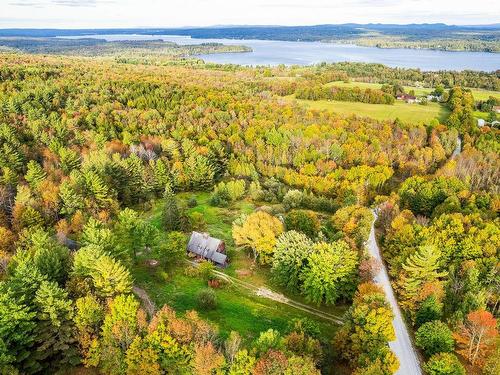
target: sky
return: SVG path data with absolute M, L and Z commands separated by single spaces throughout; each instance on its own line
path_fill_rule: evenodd
M 312 0 L 132 0 L 0 0 L 0 28 L 22 27 L 31 28 L 74 28 L 157 27 L 206 26 L 219 25 L 306 25 L 348 23 L 430 23 L 441 22 L 449 24 L 483 24 L 500 23 L 500 0 Z

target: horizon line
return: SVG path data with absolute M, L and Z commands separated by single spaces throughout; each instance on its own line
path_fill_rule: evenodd
M 347 22 L 343 23 L 332 23 L 310 24 L 291 25 L 275 24 L 228 24 L 196 25 L 174 26 L 137 26 L 89 27 L 79 27 L 75 28 L 71 27 L 0 27 L 0 30 L 83 30 L 108 30 L 131 29 L 140 29 L 144 30 L 153 29 L 169 29 L 222 28 L 255 27 L 281 27 L 285 28 L 290 27 L 306 27 L 329 26 L 345 26 L 349 25 L 362 26 L 373 25 L 396 26 L 422 26 L 427 25 L 431 26 L 436 25 L 442 25 L 450 27 L 456 26 L 463 27 L 496 27 L 500 28 L 500 23 L 486 23 L 482 24 L 478 23 L 470 24 L 448 24 L 444 22 L 435 22 L 431 23 L 427 22 L 417 23 L 388 23 L 376 22 L 362 23 Z

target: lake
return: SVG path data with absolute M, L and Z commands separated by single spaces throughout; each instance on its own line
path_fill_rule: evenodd
M 413 68 L 430 71 L 437 70 L 471 70 L 494 71 L 500 68 L 500 53 L 439 51 L 419 49 L 385 49 L 352 45 L 326 43 L 318 42 L 302 42 L 255 40 L 209 39 L 194 39 L 187 36 L 157 35 L 92 35 L 66 38 L 76 39 L 86 37 L 105 39 L 109 41 L 130 40 L 150 40 L 161 39 L 174 42 L 181 45 L 185 45 L 216 42 L 231 45 L 245 45 L 252 48 L 254 52 L 240 53 L 226 53 L 202 55 L 198 56 L 207 62 L 226 64 L 236 64 L 252 66 L 259 65 L 309 65 L 324 62 L 356 62 L 379 63 L 392 67 Z

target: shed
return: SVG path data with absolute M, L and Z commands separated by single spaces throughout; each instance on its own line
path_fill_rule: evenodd
M 190 239 L 187 246 L 187 251 L 197 257 L 209 260 L 220 266 L 224 267 L 227 266 L 228 261 L 227 256 L 225 253 L 225 244 L 222 240 L 212 237 L 207 233 L 202 233 L 193 231 Z

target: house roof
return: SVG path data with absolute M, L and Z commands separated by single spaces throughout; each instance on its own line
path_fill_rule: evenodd
M 205 258 L 213 261 L 219 264 L 223 264 L 226 262 L 227 256 L 224 254 L 218 252 L 218 250 L 223 241 L 219 239 L 211 237 L 206 233 L 201 233 L 193 231 L 190 239 L 187 246 L 188 251 L 189 251 Z

